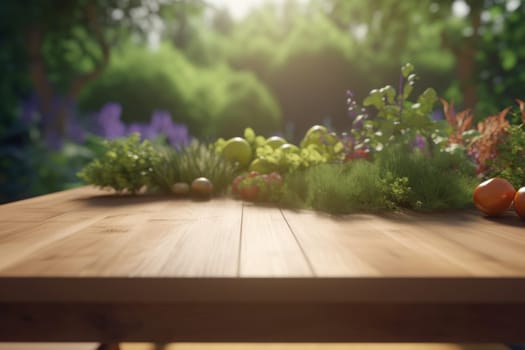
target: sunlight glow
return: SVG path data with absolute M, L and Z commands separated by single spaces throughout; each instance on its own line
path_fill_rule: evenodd
M 260 6 L 266 3 L 280 4 L 284 4 L 285 0 L 208 0 L 209 3 L 219 8 L 224 8 L 228 9 L 233 18 L 238 19 L 243 17 L 252 9 Z

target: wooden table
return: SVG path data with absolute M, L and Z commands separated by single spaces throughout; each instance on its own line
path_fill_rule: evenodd
M 525 342 L 525 222 L 510 212 L 500 219 L 487 219 L 472 211 L 431 214 L 399 213 L 334 217 L 316 212 L 284 210 L 227 199 L 197 201 L 148 196 L 116 196 L 89 187 L 85 187 L 0 206 L 0 341 L 99 341 L 103 342 L 138 341 L 175 341 L 326 342 L 345 341 L 376 342 L 435 341 L 458 342 Z

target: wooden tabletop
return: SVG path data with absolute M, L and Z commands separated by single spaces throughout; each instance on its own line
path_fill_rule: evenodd
M 168 197 L 116 195 L 89 187 L 85 187 L 0 206 L 0 341 L 398 341 L 468 341 L 525 342 L 525 322 L 516 321 L 525 317 L 525 222 L 509 211 L 499 219 L 488 219 L 473 211 L 454 211 L 436 214 L 392 213 L 379 215 L 359 214 L 337 217 L 310 211 L 293 211 L 223 198 L 201 201 Z

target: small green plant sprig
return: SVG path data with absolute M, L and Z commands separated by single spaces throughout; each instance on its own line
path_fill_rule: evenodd
M 112 188 L 118 192 L 129 192 L 134 194 L 145 188 L 150 188 L 152 185 L 152 177 L 154 165 L 158 159 L 158 150 L 147 140 L 141 142 L 139 133 L 135 133 L 126 138 L 120 138 L 113 140 L 106 140 L 102 142 L 105 149 L 101 156 L 95 159 L 84 167 L 77 175 L 80 178 L 89 184 L 105 188 L 106 187 Z
M 401 79 L 399 91 L 390 85 L 386 85 L 382 88 L 372 90 L 363 102 L 363 107 L 372 107 L 376 110 L 374 115 L 369 115 L 366 110 L 355 117 L 352 124 L 352 134 L 356 142 L 355 149 L 371 149 L 378 152 L 395 144 L 401 144 L 408 147 L 412 144 L 418 135 L 424 137 L 428 148 L 432 148 L 436 141 L 444 140 L 445 132 L 441 126 L 430 117 L 434 105 L 437 99 L 437 95 L 434 89 L 428 88 L 414 101 L 409 100 L 414 88 L 415 83 L 418 78 L 414 73 L 414 66 L 407 62 L 401 69 Z M 351 107 L 351 113 L 357 109 L 357 105 L 350 96 L 348 103 Z

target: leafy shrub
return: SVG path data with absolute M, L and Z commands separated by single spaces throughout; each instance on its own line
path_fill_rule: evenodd
M 217 65 L 207 68 L 195 66 L 174 48 L 164 44 L 157 52 L 149 52 L 144 49 L 128 46 L 112 55 L 111 63 L 100 78 L 90 83 L 79 98 L 79 107 L 86 112 L 98 110 L 109 101 L 117 102 L 122 105 L 122 118 L 124 122 L 144 122 L 156 110 L 164 110 L 170 113 L 176 122 L 187 125 L 191 134 L 201 138 L 208 138 L 220 136 L 228 136 L 246 125 L 252 125 L 264 132 L 273 132 L 281 127 L 281 114 L 280 109 L 274 98 L 262 84 L 250 73 L 235 72 L 225 65 Z

